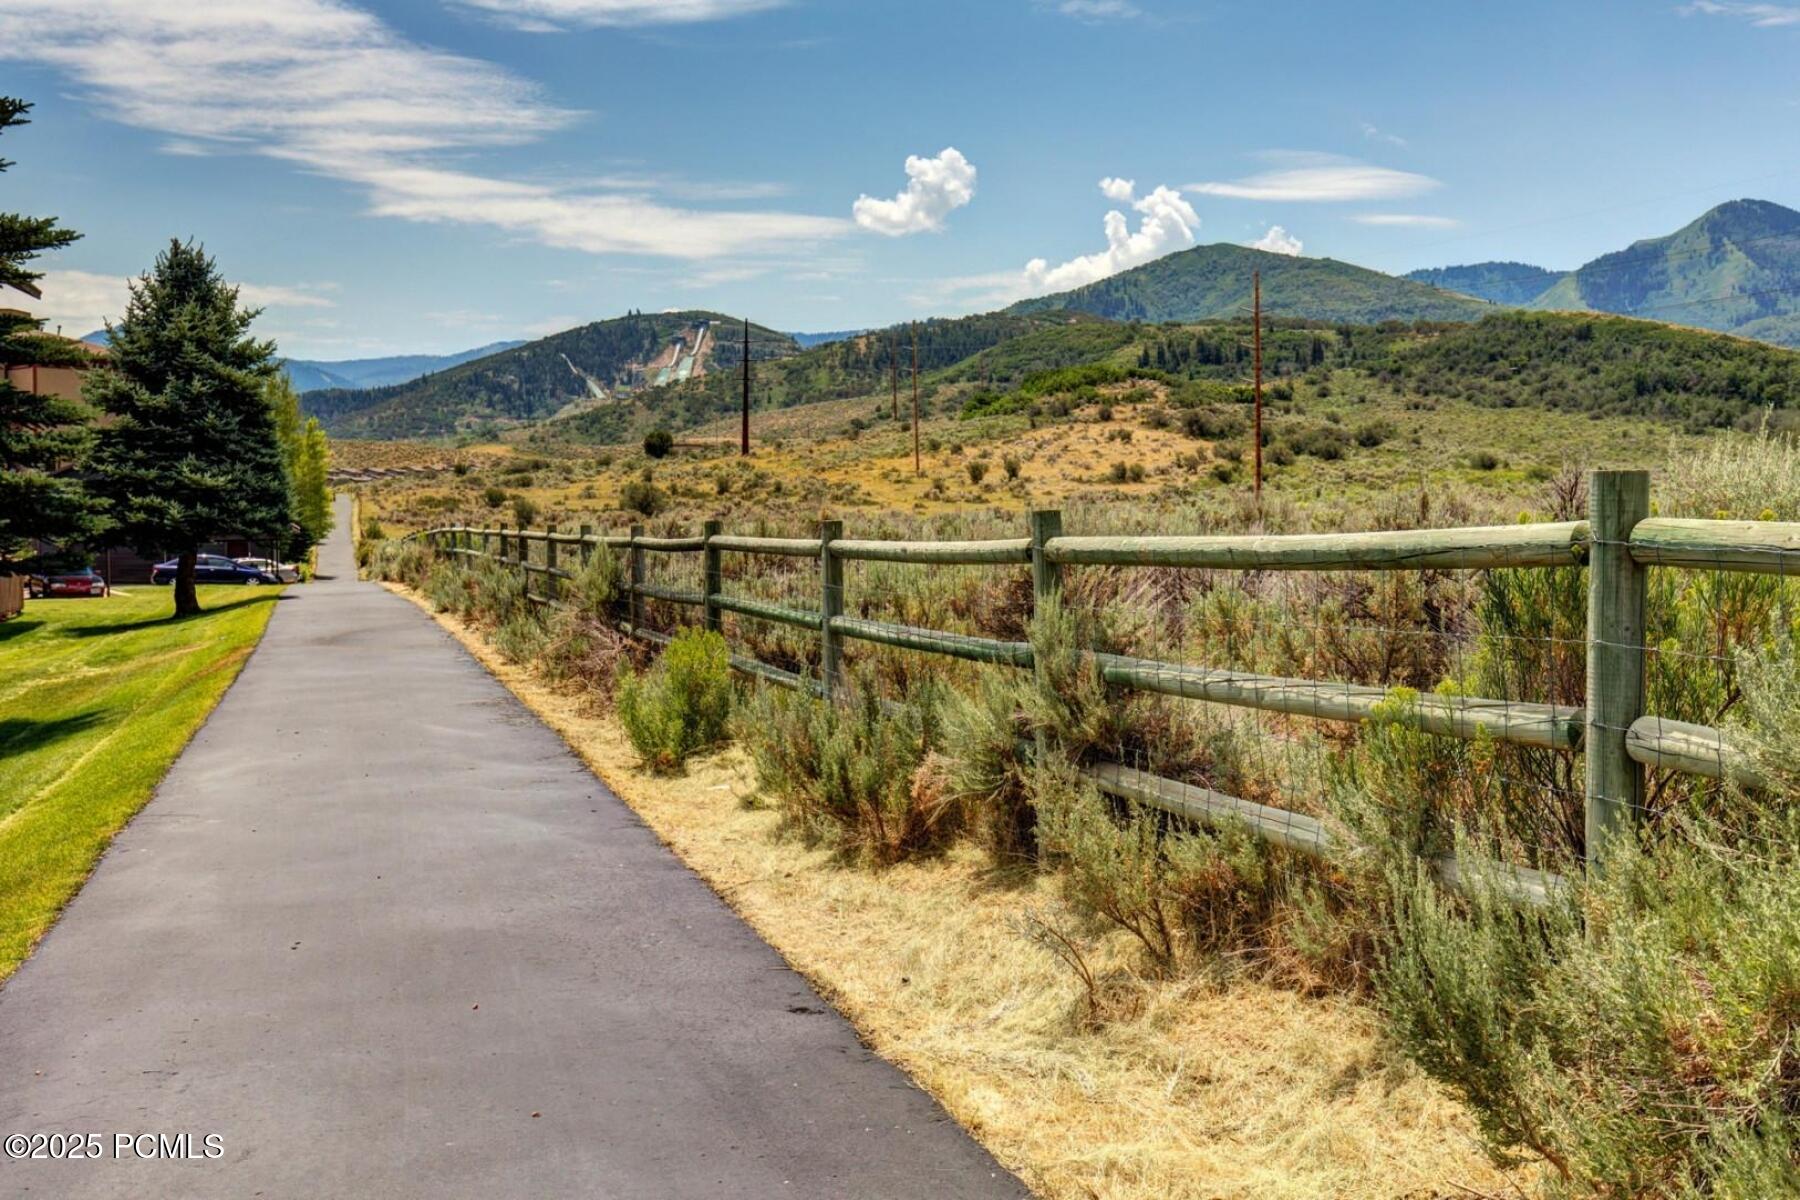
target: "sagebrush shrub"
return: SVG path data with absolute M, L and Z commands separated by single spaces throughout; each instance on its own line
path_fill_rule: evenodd
M 829 844 L 847 858 L 877 867 L 943 851 L 961 828 L 962 811 L 947 772 L 933 756 L 939 741 L 941 687 L 926 679 L 910 691 L 905 705 L 885 706 L 869 688 L 860 688 L 852 701 L 826 702 L 778 688 L 761 688 L 737 726 L 757 766 L 759 787 L 773 798 L 788 826 L 809 840 Z
M 1455 847 L 1464 864 L 1462 892 L 1447 894 L 1424 863 L 1393 860 L 1387 868 L 1390 911 L 1376 987 L 1389 1030 L 1416 1061 L 1465 1096 L 1496 1152 L 1526 1148 L 1551 1164 L 1547 1192 L 1557 1196 L 1764 1197 L 1800 1192 L 1800 1140 L 1792 1122 L 1800 1107 L 1800 808 L 1792 768 L 1800 674 L 1786 645 L 1745 657 L 1738 738 L 1756 761 L 1790 764 L 1770 777 L 1771 789 L 1742 791 L 1727 807 L 1674 810 L 1656 825 L 1608 843 L 1603 872 L 1570 875 L 1545 906 L 1522 907 L 1502 888 L 1502 874 L 1475 866 L 1493 853 L 1492 841 L 1465 830 Z
M 663 772 L 677 771 L 691 755 L 723 742 L 732 705 L 729 653 L 720 634 L 692 627 L 677 634 L 647 673 L 626 673 L 620 679 L 616 701 L 619 718 L 635 750 L 653 771 Z

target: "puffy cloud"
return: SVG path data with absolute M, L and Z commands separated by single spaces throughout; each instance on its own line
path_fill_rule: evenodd
M 116 120 L 169 136 L 178 152 L 256 153 L 364 188 L 377 214 L 417 221 L 486 225 L 555 247 L 687 258 L 805 246 L 849 232 L 849 221 L 794 213 L 686 208 L 599 187 L 518 181 L 440 165 L 441 156 L 523 143 L 569 124 L 577 115 L 549 104 L 534 85 L 484 61 L 419 46 L 343 0 L 259 0 L 255 3 L 193 3 L 189 0 L 0 0 L 0 58 L 48 65 L 67 73 Z
M 1117 203 L 1132 203 L 1135 199 L 1135 181 L 1109 177 L 1100 181 L 1100 190 L 1106 198 Z
M 1298 256 L 1302 255 L 1303 245 L 1299 238 L 1290 235 L 1280 224 L 1275 224 L 1259 239 L 1249 244 L 1250 248 L 1283 255 Z
M 1352 216 L 1350 220 L 1363 225 L 1383 227 L 1411 227 L 1444 229 L 1457 227 L 1460 223 L 1456 218 L 1431 215 L 1399 213 L 1366 213 Z
M 862 195 L 853 204 L 854 222 L 863 229 L 895 237 L 917 233 L 941 231 L 950 212 L 971 202 L 975 192 L 977 170 L 957 149 L 948 147 L 935 157 L 908 156 L 904 164 L 908 182 L 906 189 L 890 201 Z
M 462 5 L 491 13 L 526 31 L 547 32 L 573 27 L 626 26 L 693 23 L 738 16 L 782 6 L 787 0 L 458 0 Z
M 1262 157 L 1283 164 L 1271 170 L 1235 180 L 1186 184 L 1185 191 L 1231 198 L 1281 202 L 1337 202 L 1395 198 L 1420 194 L 1440 186 L 1438 181 L 1424 175 L 1392 169 L 1338 156 L 1309 153 L 1273 152 Z
M 45 321 L 53 332 L 59 325 L 66 336 L 79 337 L 103 328 L 107 321 L 116 321 L 123 315 L 129 295 L 130 277 L 78 270 L 48 270 L 40 282 L 43 298 L 35 301 L 17 295 L 3 303 L 21 301 L 32 315 Z M 336 290 L 333 284 L 284 285 L 238 284 L 241 301 L 250 306 L 277 309 L 333 307 L 335 301 L 327 294 Z
M 1148 195 L 1130 204 L 1141 217 L 1136 232 L 1130 231 L 1128 217 L 1119 210 L 1108 211 L 1103 221 L 1108 245 L 1105 250 L 1081 256 L 1051 268 L 1046 259 L 1034 259 L 1025 267 L 1024 284 L 1028 294 L 1064 291 L 1103 279 L 1193 244 L 1200 219 L 1190 204 L 1174 189 L 1161 185 Z M 1110 179 L 1101 184 L 1103 194 L 1118 199 L 1120 180 Z

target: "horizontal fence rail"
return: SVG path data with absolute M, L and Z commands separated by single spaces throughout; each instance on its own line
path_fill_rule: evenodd
M 1253 571 L 1472 570 L 1585 567 L 1588 574 L 1589 605 L 1587 705 L 1581 708 L 1453 695 L 1400 693 L 1379 686 L 1271 676 L 1099 653 L 1092 660 L 1109 686 L 1335 722 L 1389 721 L 1443 736 L 1501 741 L 1586 755 L 1590 859 L 1611 825 L 1637 817 L 1645 767 L 1766 788 L 1754 765 L 1716 729 L 1644 713 L 1644 567 L 1664 567 L 1800 575 L 1800 523 L 1649 518 L 1647 475 L 1641 472 L 1596 472 L 1591 476 L 1589 520 L 1539 524 L 1318 535 L 1121 537 L 1064 535 L 1057 512 L 1033 512 L 1028 537 L 971 541 L 904 541 L 843 538 L 841 522 L 823 522 L 817 539 L 724 534 L 713 521 L 700 536 L 647 536 L 636 526 L 627 536 L 451 526 L 416 534 L 447 553 L 486 557 L 559 584 L 576 576 L 558 563 L 558 548 L 572 548 L 585 561 L 596 547 L 627 551 L 625 633 L 659 645 L 670 637 L 643 625 L 645 600 L 705 609 L 707 628 L 719 629 L 722 612 L 811 631 L 820 638 L 823 667 L 819 679 L 733 654 L 732 667 L 761 679 L 829 698 L 844 693 L 839 646 L 847 639 L 974 662 L 1032 669 L 1033 645 L 842 615 L 844 561 L 937 565 L 1029 565 L 1037 603 L 1059 590 L 1064 566 L 1153 567 Z M 1083 768 L 1088 778 L 1104 792 L 1200 823 L 1239 820 L 1267 841 L 1317 855 L 1341 848 L 1326 822 L 1109 762 Z M 818 560 L 819 605 L 809 610 L 723 591 L 722 553 Z M 1555 874 L 1515 866 L 1442 859 L 1432 865 L 1446 884 L 1465 887 L 1477 876 L 1527 902 L 1544 903 L 1562 884 Z M 646 554 L 704 554 L 704 589 L 693 591 L 645 582 Z M 543 543 L 546 563 L 530 562 L 527 546 Z

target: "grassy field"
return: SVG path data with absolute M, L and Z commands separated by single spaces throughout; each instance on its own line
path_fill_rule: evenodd
M 0 981 L 15 970 L 80 886 L 115 833 L 141 808 L 182 748 L 235 678 L 266 626 L 280 591 L 217 586 L 200 588 L 203 615 L 183 620 L 170 619 L 171 597 L 166 588 L 138 587 L 101 599 L 31 601 L 24 614 L 0 626 Z
M 732 528 L 762 519 L 808 521 L 827 511 L 855 522 L 857 512 L 902 514 L 920 518 L 1076 504 L 1127 507 L 1180 502 L 1231 505 L 1249 494 L 1249 439 L 1189 437 L 1157 386 L 1116 387 L 1052 420 L 1020 415 L 963 420 L 940 410 L 958 407 L 953 397 L 933 398 L 921 430 L 922 473 L 914 474 L 910 431 L 871 398 L 835 401 L 758 415 L 753 456 L 741 461 L 729 445 L 733 424 L 724 421 L 680 434 L 687 447 L 656 463 L 631 446 L 472 460 L 462 473 L 388 480 L 363 487 L 365 508 L 393 533 L 440 523 L 592 525 L 613 530 L 641 517 L 624 509 L 625 491 L 649 469 L 661 497 L 656 527 L 722 516 Z M 1277 441 L 1308 430 L 1381 431 L 1376 445 L 1349 440 L 1337 458 L 1269 451 L 1265 462 L 1269 502 L 1301 516 L 1317 507 L 1334 521 L 1399 495 L 1461 496 L 1469 508 L 1508 521 L 1562 468 L 1653 467 L 1705 440 L 1648 418 L 1497 408 L 1461 401 L 1406 398 L 1362 371 L 1337 371 L 1324 388 L 1298 381 L 1291 401 L 1270 407 L 1269 423 Z M 526 503 L 529 521 L 519 520 L 518 501 Z

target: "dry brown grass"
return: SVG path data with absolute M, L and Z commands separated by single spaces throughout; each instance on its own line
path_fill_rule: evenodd
M 755 791 L 745 758 L 733 749 L 696 762 L 684 778 L 654 778 L 633 768 L 635 757 L 617 723 L 582 697 L 550 688 L 527 669 L 505 664 L 476 631 L 440 614 L 439 622 L 567 741 L 673 850 L 858 1026 L 868 1045 L 904 1069 L 1039 1194 L 1057 1200 L 1183 1198 L 1413 1198 L 1498 1193 L 1509 1183 L 1479 1152 L 1465 1111 L 1381 1046 L 1372 1014 L 1349 999 L 1310 999 L 1250 981 L 1151 983 L 1131 974 L 1132 951 L 1121 939 L 1084 931 L 1048 876 L 996 877 L 973 851 L 875 873 L 847 868 L 778 835 L 775 813 L 750 805 Z M 1101 984 L 1103 1020 L 1088 1022 L 1082 984 L 1022 932 L 1032 912 L 1076 933 Z

